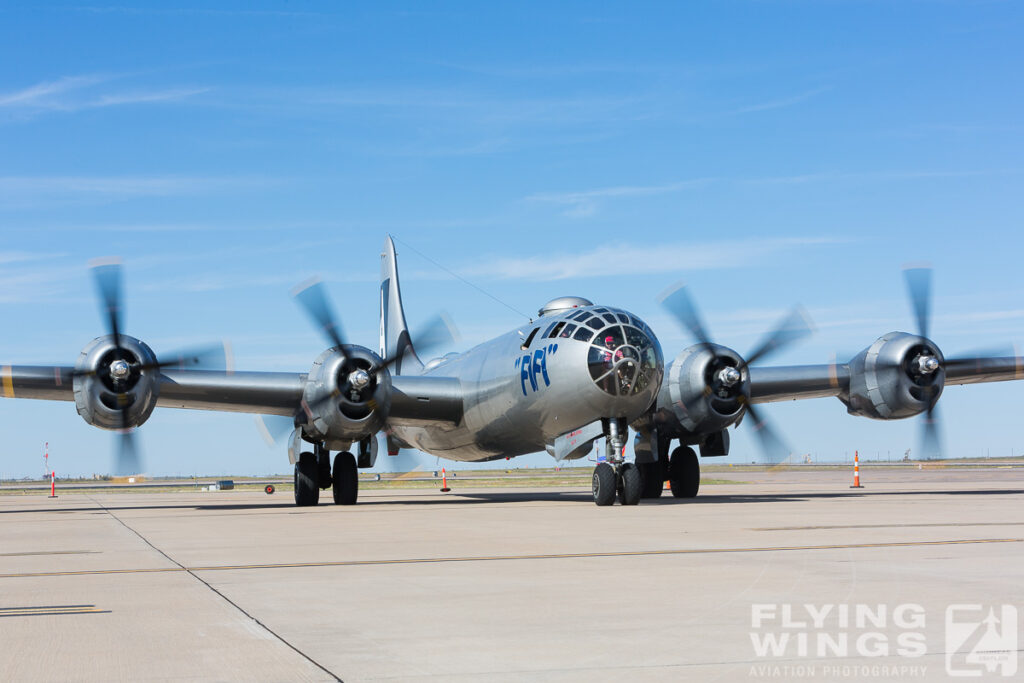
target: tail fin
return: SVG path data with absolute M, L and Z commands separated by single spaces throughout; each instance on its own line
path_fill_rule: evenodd
M 388 235 L 381 257 L 380 320 L 380 337 L 381 357 L 397 357 L 393 372 L 397 375 L 406 374 L 418 374 L 424 366 L 414 351 L 407 326 L 402 304 L 397 265 L 397 259 L 393 239 Z

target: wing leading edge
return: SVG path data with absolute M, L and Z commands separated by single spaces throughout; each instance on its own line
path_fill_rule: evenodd
M 163 370 L 160 377 L 157 407 L 292 416 L 301 409 L 308 374 L 304 373 L 179 370 Z M 463 410 L 461 385 L 457 378 L 410 376 L 393 376 L 391 417 L 406 420 L 436 420 L 456 422 L 461 421 Z M 0 397 L 74 402 L 74 367 L 32 366 L 0 366 Z
M 751 403 L 761 403 L 829 397 L 841 397 L 850 391 L 850 368 L 848 364 L 831 364 L 750 368 L 751 388 Z M 968 357 L 946 360 L 944 364 L 946 385 L 956 385 L 1008 381 L 1024 379 L 1024 356 L 1005 356 L 1001 357 Z

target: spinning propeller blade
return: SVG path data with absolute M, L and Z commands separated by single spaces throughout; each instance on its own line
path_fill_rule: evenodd
M 776 327 L 764 337 L 760 343 L 745 359 L 740 368 L 741 370 L 752 364 L 769 356 L 800 340 L 813 334 L 814 330 L 809 317 L 803 307 L 797 306 L 785 317 L 778 323 Z
M 904 277 L 919 336 L 927 338 L 930 330 L 932 269 L 927 266 L 904 267 Z M 920 440 L 920 455 L 926 459 L 938 458 L 942 456 L 943 450 L 939 417 L 936 404 L 938 400 L 941 388 L 934 385 L 922 387 L 923 394 L 929 406 L 921 418 L 922 424 Z
M 697 308 L 685 285 L 678 284 L 663 292 L 659 297 L 659 301 L 680 323 L 684 328 L 688 330 L 703 348 L 710 348 L 711 340 L 702 321 Z
M 91 261 L 91 268 L 95 285 L 99 296 L 101 307 L 101 312 L 107 325 L 107 331 L 113 338 L 115 346 L 119 351 L 121 349 L 120 338 L 122 306 L 121 301 L 121 285 L 122 281 L 121 262 L 119 258 L 108 258 Z
M 318 278 L 314 278 L 294 288 L 291 294 L 306 312 L 331 345 L 332 348 L 337 347 L 344 356 L 344 340 L 342 328 L 333 313 L 333 309 L 329 302 L 324 285 Z
M 912 308 L 916 319 L 918 335 L 927 338 L 930 326 L 931 292 L 932 268 L 923 266 L 905 267 L 904 273 Z

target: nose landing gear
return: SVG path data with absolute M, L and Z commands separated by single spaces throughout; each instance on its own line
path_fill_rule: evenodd
M 623 418 L 611 418 L 606 421 L 606 460 L 595 467 L 592 482 L 592 488 L 595 504 L 599 506 L 613 505 L 617 496 L 622 505 L 637 505 L 641 496 L 642 486 L 640 471 L 634 463 L 624 461 L 623 453 L 627 431 Z

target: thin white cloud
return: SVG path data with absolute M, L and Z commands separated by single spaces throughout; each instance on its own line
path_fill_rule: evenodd
M 561 204 L 575 204 L 598 199 L 618 197 L 645 196 L 675 192 L 701 186 L 713 180 L 709 178 L 703 178 L 656 185 L 642 186 L 616 186 L 582 191 L 553 193 L 539 193 L 526 197 L 525 201 L 547 202 Z
M 94 100 L 83 103 L 80 108 L 94 108 L 123 105 L 177 101 L 210 91 L 212 88 L 203 87 L 199 88 L 181 88 L 162 90 L 141 91 L 104 95 L 99 97 Z
M 163 103 L 180 101 L 208 91 L 206 87 L 141 88 L 109 91 L 109 84 L 124 76 L 99 75 L 64 76 L 56 80 L 44 81 L 28 87 L 0 95 L 0 110 L 16 118 L 25 118 L 45 112 L 67 112 L 127 105 Z
M 548 203 L 570 207 L 563 213 L 572 217 L 586 217 L 596 213 L 599 203 L 603 200 L 632 197 L 649 196 L 672 193 L 702 187 L 713 181 L 713 178 L 700 178 L 655 185 L 617 186 L 579 191 L 538 193 L 528 196 L 523 200 L 529 202 Z
M 756 112 L 789 107 L 805 101 L 831 89 L 830 87 L 821 87 L 792 96 L 763 102 L 745 106 L 736 109 L 730 112 L 732 114 L 739 114 Z
M 241 190 L 267 186 L 278 181 L 255 177 L 157 176 L 0 176 L 0 198 L 8 206 L 31 206 L 43 202 L 115 201 L 143 197 L 161 197 L 199 194 L 212 191 Z
M 54 81 L 41 82 L 26 88 L 5 94 L 0 94 L 0 107 L 22 107 L 43 106 L 49 102 L 53 102 L 55 97 L 72 91 L 90 86 L 103 81 L 104 77 L 96 76 L 78 76 L 74 77 L 64 77 Z
M 487 260 L 485 264 L 460 270 L 462 275 L 497 279 L 545 281 L 592 277 L 627 276 L 743 267 L 755 261 L 762 262 L 766 254 L 817 246 L 826 246 L 847 242 L 833 237 L 785 237 L 779 238 L 692 243 L 659 244 L 656 249 L 620 244 L 609 244 L 589 251 L 570 254 L 547 254 L 535 257 Z
M 795 185 L 816 182 L 843 181 L 894 181 L 976 177 L 992 175 L 1008 175 L 1020 173 L 1018 169 L 989 169 L 985 170 L 877 170 L 853 172 L 821 172 L 791 175 L 748 178 L 728 178 L 706 177 L 649 185 L 626 185 L 574 191 L 534 193 L 523 198 L 524 202 L 553 204 L 567 207 L 562 213 L 567 216 L 577 218 L 590 216 L 596 213 L 602 202 L 617 199 L 661 195 L 702 188 L 714 183 L 724 183 L 758 185 L 764 184 Z
M 13 251 L 0 251 L 0 266 L 49 259 L 63 257 L 64 253 Z

